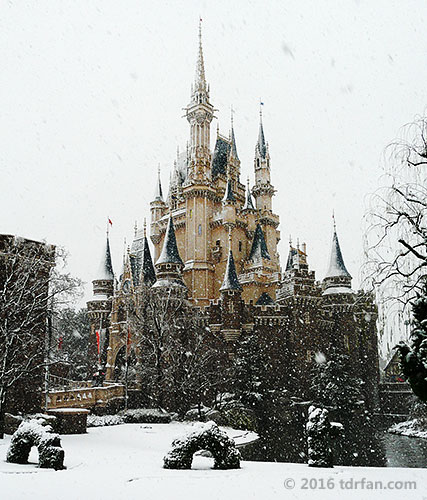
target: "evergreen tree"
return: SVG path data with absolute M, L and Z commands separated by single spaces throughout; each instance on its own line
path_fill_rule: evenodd
M 422 402 L 427 403 L 427 284 L 424 289 L 423 293 L 419 294 L 412 306 L 413 320 L 413 328 L 411 334 L 411 342 L 409 346 L 405 343 L 401 343 L 396 347 L 400 355 L 402 370 L 403 374 L 407 379 L 414 393 Z

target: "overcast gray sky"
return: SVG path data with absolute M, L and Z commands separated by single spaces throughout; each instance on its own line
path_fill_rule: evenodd
M 188 103 L 195 70 L 198 18 L 203 17 L 203 39 L 206 73 L 222 133 L 229 133 L 230 105 L 235 109 L 235 130 L 244 183 L 248 173 L 253 181 L 253 154 L 257 136 L 259 99 L 264 100 L 264 130 L 270 146 L 273 185 L 278 189 L 273 208 L 281 216 L 281 265 L 286 261 L 289 235 L 307 242 L 310 265 L 322 279 L 327 263 L 331 234 L 331 213 L 334 208 L 345 261 L 357 284 L 362 255 L 362 220 L 365 194 L 376 188 L 383 148 L 396 137 L 401 126 L 425 111 L 427 88 L 427 2 L 423 0 L 375 0 L 279 1 L 151 2 L 143 0 L 0 1 L 0 164 L 1 170 L 0 231 L 63 245 L 70 251 L 69 266 L 73 273 L 89 283 L 95 276 L 108 215 L 114 223 L 111 237 L 116 270 L 120 265 L 124 237 L 132 238 L 134 222 L 148 216 L 158 162 L 162 167 L 162 179 L 165 192 L 177 145 L 184 148 L 190 130 L 181 110 Z

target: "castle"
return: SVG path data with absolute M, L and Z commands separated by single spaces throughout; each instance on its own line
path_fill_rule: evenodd
M 124 260 L 124 269 L 117 281 L 113 272 L 108 236 L 103 259 L 93 285 L 93 299 L 88 302 L 93 338 L 97 339 L 98 361 L 106 367 L 106 380 L 114 380 L 118 361 L 125 351 L 129 333 L 123 304 L 127 296 L 138 296 L 142 287 L 150 287 L 157 293 L 172 293 L 187 298 L 191 304 L 201 310 L 208 330 L 220 333 L 229 345 L 231 354 L 244 332 L 256 332 L 274 339 L 280 331 L 292 356 L 286 369 L 301 373 L 299 387 L 304 388 L 307 383 L 304 377 L 318 352 L 327 353 L 333 347 L 349 354 L 357 371 L 366 378 L 365 390 L 369 397 L 376 393 L 378 374 L 378 357 L 376 324 L 377 312 L 371 297 L 351 289 L 351 277 L 345 266 L 335 226 L 328 271 L 322 283 L 316 282 L 314 271 L 308 269 L 306 244 L 290 246 L 285 269 L 281 268 L 277 245 L 280 239 L 279 218 L 273 211 L 274 188 L 272 184 L 269 148 L 265 138 L 261 115 L 254 159 L 255 186 L 244 186 L 240 181 L 240 163 L 233 125 L 227 137 L 217 132 L 213 153 L 210 147 L 211 123 L 214 117 L 214 108 L 210 101 L 210 89 L 206 80 L 200 27 L 196 78 L 191 89 L 191 99 L 185 110 L 190 127 L 190 138 L 186 151 L 176 154 L 168 194 L 164 195 L 159 175 L 153 200 L 150 204 L 151 217 L 150 236 L 155 249 L 152 259 L 145 228 L 138 230 Z

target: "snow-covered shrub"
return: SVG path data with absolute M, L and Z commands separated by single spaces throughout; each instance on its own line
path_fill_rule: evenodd
M 331 438 L 338 434 L 342 429 L 341 424 L 335 423 L 331 424 L 329 420 L 328 410 L 310 405 L 308 412 L 308 420 L 306 426 L 308 446 L 308 465 L 314 467 L 333 467 L 333 456 L 330 444 Z
M 120 416 L 121 415 L 125 423 L 171 423 L 171 415 L 167 412 L 163 410 L 154 408 L 143 408 L 141 409 L 131 409 L 121 412 Z
M 219 469 L 233 469 L 240 468 L 240 454 L 236 447 L 234 440 L 228 437 L 226 433 L 220 429 L 214 422 L 210 421 L 205 424 L 199 424 L 194 431 L 183 437 L 174 440 L 172 444 L 172 448 L 164 458 L 164 468 L 171 469 L 191 469 L 192 462 L 194 453 L 201 450 L 206 450 L 210 452 L 214 459 L 214 468 Z
M 39 455 L 39 467 L 44 468 L 52 468 L 56 470 L 64 469 L 64 451 L 61 446 L 60 438 L 58 434 L 53 433 L 50 425 L 45 425 L 44 419 L 35 419 L 22 422 L 12 437 L 6 458 L 7 462 L 22 464 L 27 463 L 31 448 L 35 445 L 38 449 Z
M 93 415 L 88 415 L 87 422 L 87 428 L 94 427 L 99 427 L 108 426 L 119 425 L 124 423 L 124 418 L 120 415 L 105 415 L 101 416 Z

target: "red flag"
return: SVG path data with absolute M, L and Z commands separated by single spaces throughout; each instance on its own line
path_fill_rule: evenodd
M 97 346 L 98 356 L 100 353 L 100 333 L 97 329 L 95 333 L 96 333 Z
M 108 218 L 108 222 L 112 227 L 113 224 L 110 218 Z

